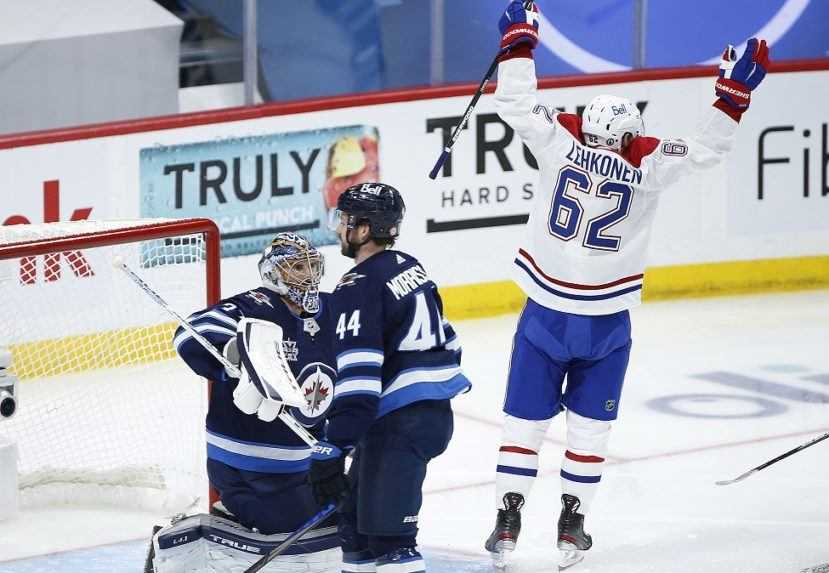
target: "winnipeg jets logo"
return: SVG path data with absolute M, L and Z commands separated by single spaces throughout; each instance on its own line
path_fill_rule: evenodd
M 316 372 L 308 379 L 303 387 L 303 392 L 307 403 L 307 407 L 311 414 L 315 414 L 320 410 L 321 406 L 331 394 L 331 388 L 326 385 L 326 378 L 321 372 L 318 367 Z
M 249 291 L 245 296 L 251 299 L 258 305 L 266 305 L 273 308 L 273 305 L 269 299 L 266 295 L 260 292 L 256 291 Z
M 365 278 L 365 275 L 357 273 L 348 273 L 342 277 L 334 290 L 338 290 L 340 287 L 351 286 L 355 285 L 357 280 Z
M 284 339 L 282 342 L 282 348 L 285 356 L 288 361 L 298 361 L 298 347 L 296 341 L 289 339 Z
M 320 362 L 314 362 L 306 366 L 297 377 L 305 402 L 303 406 L 292 409 L 293 414 L 303 424 L 310 427 L 318 423 L 324 416 L 332 404 L 334 396 L 334 382 L 336 374 L 332 367 Z

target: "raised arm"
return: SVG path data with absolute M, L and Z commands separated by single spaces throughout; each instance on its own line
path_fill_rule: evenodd
M 733 46 L 728 46 L 724 51 L 718 78 L 715 84 L 715 92 L 718 98 L 701 123 L 695 135 L 689 138 L 657 140 L 650 138 L 640 138 L 632 143 L 629 153 L 633 162 L 641 161 L 642 168 L 647 173 L 645 182 L 648 187 L 660 188 L 673 182 L 687 173 L 713 166 L 721 162 L 731 149 L 741 115 L 749 108 L 751 93 L 764 79 L 769 62 L 769 52 L 765 41 L 753 38 L 748 42 L 745 52 L 738 60 Z
M 533 57 L 533 51 L 538 41 L 538 10 L 534 3 L 528 3 L 528 9 L 523 2 L 516 0 L 510 3 L 499 22 L 499 29 L 502 36 L 501 49 L 510 49 L 500 60 L 497 86 L 495 94 L 496 108 L 500 117 L 516 131 L 533 153 L 542 148 L 551 141 L 555 131 L 554 113 L 540 106 L 537 100 L 537 82 Z

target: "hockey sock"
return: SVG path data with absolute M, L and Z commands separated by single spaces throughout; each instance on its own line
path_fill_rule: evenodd
M 560 474 L 561 478 L 562 493 L 572 495 L 578 498 L 581 503 L 579 513 L 586 514 L 595 495 L 601 476 L 604 458 L 599 456 L 593 455 L 589 452 L 567 449 L 563 457 Z
M 512 492 L 520 493 L 526 500 L 537 475 L 538 465 L 538 453 L 551 420 L 526 420 L 506 415 L 503 428 L 502 439 L 496 471 L 496 509 L 506 509 L 503 502 L 505 494 Z
M 568 410 L 567 415 L 567 449 L 564 454 L 560 470 L 562 493 L 576 496 L 581 503 L 579 513 L 586 514 L 589 510 L 601 478 L 611 426 L 610 422 L 590 419 Z

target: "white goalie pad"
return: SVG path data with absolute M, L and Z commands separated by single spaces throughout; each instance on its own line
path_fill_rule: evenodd
M 157 532 L 153 538 L 154 557 L 153 561 L 154 573 L 239 573 L 244 571 L 282 542 L 289 534 L 262 535 L 251 531 L 232 521 L 207 514 L 199 514 L 179 520 Z M 326 527 L 308 532 L 284 554 L 277 557 L 260 571 L 264 573 L 338 573 L 341 569 L 341 553 L 337 543 L 336 527 Z
M 244 318 L 237 324 L 237 343 L 243 367 L 251 382 L 260 392 L 265 399 L 297 407 L 305 406 L 306 401 L 291 370 L 284 352 L 282 328 L 276 324 L 258 319 Z

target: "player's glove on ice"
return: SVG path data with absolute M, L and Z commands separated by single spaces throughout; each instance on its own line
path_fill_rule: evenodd
M 722 57 L 719 72 L 719 77 L 715 84 L 715 93 L 720 99 L 731 108 L 739 112 L 743 112 L 749 107 L 751 93 L 764 79 L 769 63 L 769 50 L 765 40 L 760 40 L 753 38 L 748 41 L 744 54 L 738 60 L 734 47 L 730 45 L 725 49 Z
M 539 24 L 537 7 L 532 1 L 525 9 L 525 1 L 513 0 L 499 20 L 499 29 L 502 36 L 500 46 L 502 50 L 517 48 L 519 45 L 526 48 L 533 49 L 537 46 Z
M 345 453 L 335 445 L 321 441 L 314 447 L 311 458 L 311 464 L 308 476 L 308 480 L 312 488 L 315 499 L 320 506 L 330 502 L 338 502 L 349 492 L 350 485 L 345 474 Z

